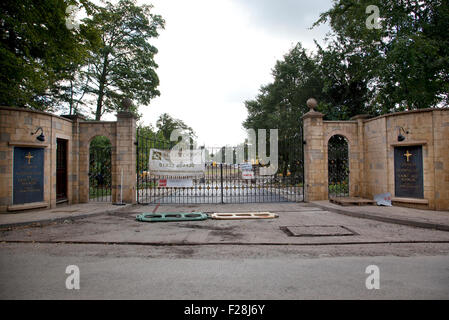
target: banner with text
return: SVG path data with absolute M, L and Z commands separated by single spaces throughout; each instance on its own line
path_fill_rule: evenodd
M 199 177 L 204 175 L 205 171 L 205 157 L 204 150 L 183 150 L 176 154 L 176 158 L 173 162 L 172 159 L 173 151 L 167 150 L 151 149 L 150 152 L 149 167 L 150 175 L 155 176 L 176 179 L 181 179 L 191 177 Z

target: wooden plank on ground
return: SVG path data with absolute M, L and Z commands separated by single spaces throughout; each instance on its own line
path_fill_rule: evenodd
M 374 205 L 376 202 L 372 200 L 362 198 L 358 197 L 336 197 L 328 199 L 330 202 L 336 204 L 343 206 L 359 206 Z

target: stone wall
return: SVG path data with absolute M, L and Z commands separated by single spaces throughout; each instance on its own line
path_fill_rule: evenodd
M 0 107 L 0 212 L 13 211 L 30 208 L 56 207 L 56 139 L 59 138 L 67 140 L 68 156 L 68 176 L 67 195 L 71 204 L 72 196 L 76 182 L 73 178 L 73 156 L 72 121 L 46 113 L 22 109 L 18 109 L 5 107 Z M 41 203 L 36 203 L 32 205 L 18 206 L 13 206 L 13 153 L 14 147 L 23 147 L 44 148 L 44 201 Z M 35 132 L 38 127 L 42 127 L 45 138 L 45 142 L 36 141 L 36 135 L 31 135 L 31 132 Z
M 388 192 L 388 179 L 387 154 L 386 121 L 385 117 L 377 120 L 364 122 L 364 158 L 365 170 L 364 179 L 360 182 L 362 190 L 361 196 L 372 198 L 372 195 Z
M 117 183 L 116 160 L 116 151 L 117 147 L 116 130 L 117 125 L 116 122 L 110 122 L 91 121 L 87 122 L 79 122 L 79 145 L 80 143 L 79 152 L 79 202 L 84 203 L 89 201 L 89 149 L 91 141 L 98 136 L 104 136 L 110 140 L 111 144 L 111 158 L 112 180 L 112 189 L 115 190 Z M 114 191 L 112 197 L 112 202 L 116 202 Z
M 393 204 L 411 207 L 442 210 L 449 210 L 449 109 L 428 109 L 390 114 L 370 119 L 365 116 L 358 116 L 349 121 L 323 121 L 324 114 L 312 110 L 303 117 L 304 124 L 305 156 L 305 177 L 306 201 L 323 200 L 328 198 L 327 148 L 329 139 L 334 135 L 342 135 L 347 139 L 349 146 L 350 191 L 348 196 L 358 196 L 373 199 L 374 195 L 389 192 L 393 195 Z M 423 173 L 424 199 L 399 198 L 395 196 L 394 148 L 398 146 L 422 146 L 423 154 Z M 398 142 L 399 127 L 410 133 L 404 135 L 406 140 Z
M 435 190 L 434 194 L 435 198 L 435 208 L 438 210 L 449 210 L 449 113 L 447 110 L 443 111 L 436 110 L 432 112 L 433 118 L 433 139 L 434 144 L 433 148 L 434 152 L 434 166 L 435 186 Z
M 116 201 L 120 201 L 120 186 L 122 174 L 123 174 L 122 198 L 129 203 L 136 203 L 136 188 L 137 190 L 136 182 L 137 178 L 136 171 L 137 156 L 136 155 L 136 123 L 135 119 L 131 114 L 123 112 L 117 114 L 117 119 L 118 119 L 116 131 L 117 132 L 116 139 L 116 152 L 117 156 L 116 161 L 116 169 L 115 169 L 117 180 L 117 187 L 115 190 L 115 197 Z
M 449 210 L 449 109 L 428 109 L 384 115 L 367 120 L 365 116 L 358 116 L 349 121 L 323 121 L 323 114 L 312 109 L 303 117 L 304 135 L 305 197 L 306 201 L 324 200 L 328 198 L 328 175 L 327 160 L 328 140 L 335 135 L 342 135 L 347 139 L 349 148 L 350 189 L 349 195 L 372 199 L 375 194 L 390 192 L 393 196 L 393 203 L 412 207 L 442 210 Z M 0 212 L 8 212 L 34 208 L 56 207 L 56 139 L 65 139 L 67 143 L 67 203 L 89 202 L 89 145 L 95 136 L 106 136 L 112 143 L 112 202 L 120 201 L 120 186 L 123 191 L 123 202 L 136 203 L 136 125 L 134 117 L 128 112 L 118 113 L 116 122 L 88 121 L 73 116 L 69 119 L 42 112 L 8 107 L 0 107 Z M 44 198 L 42 202 L 23 205 L 13 205 L 13 157 L 14 147 L 39 147 L 44 149 Z M 410 199 L 395 197 L 394 165 L 394 147 L 399 146 L 413 146 L 422 145 L 423 156 L 424 199 Z M 38 127 L 42 127 L 46 140 L 42 142 L 36 140 L 36 135 L 31 135 Z M 398 130 L 399 126 L 408 131 L 403 142 L 398 142 Z M 123 169 L 123 184 L 121 187 L 121 177 Z
M 89 166 L 89 146 L 91 141 L 98 136 L 105 136 L 110 140 L 112 148 L 111 152 L 112 176 L 112 202 L 120 202 L 121 190 L 122 169 L 123 172 L 122 201 L 130 203 L 136 203 L 136 144 L 136 126 L 135 119 L 131 114 L 123 112 L 117 115 L 118 122 L 98 122 L 94 121 L 86 122 L 79 122 L 79 136 L 80 146 L 79 150 L 80 194 L 80 202 L 87 202 L 89 195 L 89 180 L 88 176 Z
M 91 140 L 97 136 L 106 136 L 112 143 L 112 202 L 120 201 L 120 186 L 121 168 L 123 168 L 123 202 L 136 203 L 136 173 L 135 118 L 129 113 L 125 112 L 117 114 L 117 121 L 108 122 L 100 121 L 86 121 L 76 116 L 60 117 L 47 113 L 18 108 L 0 107 L 0 212 L 8 212 L 39 208 L 51 208 L 56 207 L 56 143 L 57 139 L 67 139 L 67 200 L 69 204 L 89 202 L 89 148 Z M 13 154 L 15 146 L 22 147 L 44 148 L 44 202 L 34 203 L 22 205 L 13 205 Z M 38 127 L 42 127 L 45 138 L 44 142 L 36 141 L 36 135 L 31 135 Z
M 324 181 L 328 182 L 328 167 L 327 163 L 328 155 L 328 143 L 331 137 L 335 135 L 340 135 L 346 138 L 348 143 L 349 159 L 349 169 L 350 173 L 349 178 L 349 196 L 358 196 L 360 193 L 359 183 L 360 179 L 360 171 L 359 158 L 360 156 L 358 130 L 358 121 L 352 121 L 343 122 L 339 121 L 324 121 L 323 124 L 324 139 L 323 150 L 325 162 L 324 175 Z M 326 198 L 328 197 L 327 182 L 326 184 Z
M 365 120 L 365 134 L 367 138 L 365 147 L 366 157 L 366 171 L 367 177 L 364 183 L 363 197 L 371 197 L 375 194 L 388 191 L 393 195 L 393 202 L 400 205 L 419 208 L 427 208 L 439 210 L 449 210 L 449 139 L 449 109 L 425 109 L 420 110 L 390 114 L 371 119 Z M 402 199 L 395 196 L 394 165 L 394 146 L 412 146 L 421 144 L 423 152 L 423 165 L 424 199 Z M 401 133 L 407 138 L 402 142 L 398 141 L 399 128 L 403 128 L 408 134 Z
M 304 171 L 305 175 L 304 180 L 304 201 L 311 201 L 327 199 L 328 187 L 326 176 L 327 165 L 324 150 L 323 114 L 312 110 L 303 116 L 304 148 Z

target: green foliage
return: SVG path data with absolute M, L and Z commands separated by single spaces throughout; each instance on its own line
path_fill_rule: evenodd
M 282 61 L 277 61 L 272 72 L 274 79 L 272 83 L 261 87 L 259 95 L 253 100 L 246 101 L 245 105 L 248 111 L 248 117 L 243 124 L 245 128 L 263 129 L 268 128 L 279 128 L 281 140 L 293 137 L 298 133 L 297 129 L 302 117 L 308 110 L 305 102 L 311 97 L 316 98 L 319 102 L 318 110 L 324 113 L 327 119 L 339 119 L 346 120 L 355 115 L 362 113 L 374 113 L 366 102 L 370 96 L 368 85 L 369 81 L 360 71 L 358 59 L 354 57 L 346 61 L 344 56 L 337 48 L 329 46 L 326 50 L 318 46 L 318 52 L 314 54 L 308 53 L 299 43 L 284 56 Z
M 392 0 L 335 0 L 334 5 L 330 10 L 322 14 L 317 24 L 329 21 L 336 39 L 332 45 L 340 54 L 346 62 L 356 59 L 354 66 L 358 68 L 359 78 L 364 80 L 370 89 L 372 95 L 366 97 L 365 102 L 371 104 L 376 112 L 381 113 L 441 106 L 447 106 L 449 102 L 449 38 L 446 33 L 449 28 L 449 2 L 438 0 L 419 1 L 415 0 L 402 1 Z M 381 22 L 380 29 L 367 29 L 365 23 L 368 16 L 365 11 L 368 5 L 377 5 L 380 10 Z
M 89 174 L 90 198 L 95 198 L 110 195 L 111 190 L 110 190 L 112 182 L 112 165 L 111 160 L 112 146 L 110 140 L 104 136 L 97 136 L 90 142 L 89 151 Z
M 107 137 L 103 136 L 96 136 L 91 142 L 90 144 L 90 148 L 99 149 L 104 149 L 111 148 L 111 143 L 109 139 Z
M 92 179 L 90 182 L 89 195 L 89 199 L 95 199 L 104 197 L 111 196 L 111 191 L 112 191 L 110 187 L 103 187 L 96 182 L 96 180 Z
M 349 194 L 349 184 L 347 180 L 340 183 L 329 183 L 328 187 L 328 191 L 330 196 L 334 196 L 338 197 L 339 196 L 343 196 Z
M 171 134 L 175 129 L 181 130 L 182 133 L 188 135 L 192 140 L 196 137 L 195 133 L 192 128 L 187 125 L 181 120 L 174 118 L 168 114 L 164 112 L 159 118 L 156 123 L 156 127 L 158 128 L 158 134 L 163 137 L 164 140 L 169 142 Z
M 164 27 L 164 20 L 159 16 L 151 13 L 151 5 L 137 5 L 135 0 L 121 0 L 114 4 L 105 1 L 101 7 L 87 0 L 8 0 L 0 2 L 1 15 L 0 20 L 0 104 L 50 111 L 63 110 L 71 113 L 82 113 L 84 108 L 96 103 L 95 117 L 98 121 L 105 112 L 120 111 L 121 102 L 125 96 L 142 104 L 149 104 L 151 99 L 160 94 L 157 88 L 159 80 L 155 71 L 157 66 L 154 60 L 157 49 L 148 41 L 158 36 L 158 30 Z M 87 15 L 78 28 L 67 28 L 66 23 L 70 13 L 66 12 L 69 5 L 84 8 Z M 137 106 L 132 111 L 137 115 Z
M 303 114 L 308 111 L 306 105 L 307 98 L 314 97 L 319 101 L 318 109 L 329 120 L 347 120 L 358 114 L 366 114 L 377 115 L 390 112 L 442 106 L 447 106 L 449 102 L 449 38 L 446 33 L 449 28 L 449 2 L 438 0 L 421 1 L 373 0 L 334 0 L 333 7 L 321 15 L 315 26 L 329 21 L 332 31 L 324 48 L 316 43 L 317 53 L 309 54 L 298 44 L 285 55 L 283 60 L 277 62 L 273 70 L 274 82 L 261 87 L 259 95 L 253 100 L 244 102 L 249 114 L 243 125 L 247 128 L 279 128 L 281 142 L 294 135 Z M 381 29 L 368 29 L 366 23 L 369 14 L 365 11 L 369 5 L 376 5 L 380 8 Z
M 151 125 L 146 126 L 142 124 L 138 124 L 137 130 L 138 134 L 138 139 L 143 141 L 148 148 L 170 149 L 175 143 L 175 142 L 170 141 L 170 136 L 173 130 L 178 129 L 183 133 L 189 136 L 192 143 L 196 136 L 194 131 L 191 127 L 187 125 L 181 120 L 174 118 L 165 112 L 164 114 L 161 114 L 156 123 L 157 130 Z
M 277 128 L 280 130 L 280 136 L 293 136 L 303 114 L 307 111 L 306 100 L 312 96 L 318 97 L 322 90 L 323 84 L 318 74 L 319 71 L 316 58 L 307 54 L 306 50 L 299 43 L 287 53 L 282 61 L 277 61 L 272 73 L 274 78 L 274 82 L 260 88 L 260 93 L 255 100 L 246 101 L 245 105 L 248 111 L 248 116 L 243 125 L 246 128 L 260 129 Z
M 72 70 L 85 62 L 88 56 L 88 51 L 96 41 L 95 32 L 81 25 L 80 30 L 70 30 L 66 27 L 67 7 L 69 3 L 59 0 L 7 0 L 0 2 L 0 11 L 2 12 L 0 20 L 0 105 L 26 107 L 41 110 L 51 110 L 59 103 L 61 87 L 64 81 L 71 78 Z M 91 4 L 86 1 L 70 1 L 70 4 L 82 6 L 88 11 L 92 10 Z
M 191 145 L 194 145 L 195 134 L 192 128 L 185 124 L 182 120 L 176 119 L 164 112 L 157 121 L 157 130 L 150 125 L 146 126 L 139 124 L 137 130 L 137 142 L 139 146 L 138 150 L 139 152 L 137 156 L 138 166 L 138 174 L 141 179 L 145 179 L 144 171 L 148 171 L 149 152 L 151 148 L 166 150 L 170 149 L 177 143 L 170 141 L 171 132 L 176 129 L 181 129 L 181 131 L 189 136 Z
M 372 93 L 369 89 L 370 79 L 370 70 L 365 66 L 361 65 L 361 59 L 358 54 L 350 55 L 343 54 L 340 43 L 332 43 L 325 50 L 317 44 L 318 50 L 317 56 L 319 75 L 323 82 L 322 92 L 317 96 L 320 103 L 318 110 L 325 114 L 326 119 L 337 120 L 348 120 L 352 117 L 358 114 L 374 114 L 375 111 L 368 102 L 372 98 Z
M 120 110 L 121 102 L 125 96 L 142 104 L 149 104 L 151 99 L 160 94 L 158 90 L 159 80 L 155 70 L 158 66 L 153 59 L 158 50 L 148 41 L 158 36 L 158 30 L 164 27 L 164 21 L 161 16 L 152 14 L 150 5 L 137 6 L 135 0 L 121 0 L 115 4 L 108 2 L 95 13 L 92 18 L 86 21 L 88 26 L 100 31 L 102 41 L 100 50 L 92 53 L 87 70 L 82 71 L 82 78 L 87 80 L 87 85 L 82 89 L 96 96 L 95 120 L 100 120 L 102 115 L 107 112 Z

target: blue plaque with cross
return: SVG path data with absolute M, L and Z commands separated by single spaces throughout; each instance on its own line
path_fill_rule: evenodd
M 42 148 L 14 147 L 13 175 L 13 205 L 37 202 L 42 202 L 44 198 L 44 149 Z
M 405 146 L 401 147 L 395 147 L 394 152 L 394 163 L 395 185 L 395 197 L 418 198 L 424 198 L 423 173 L 423 161 L 422 146 Z

